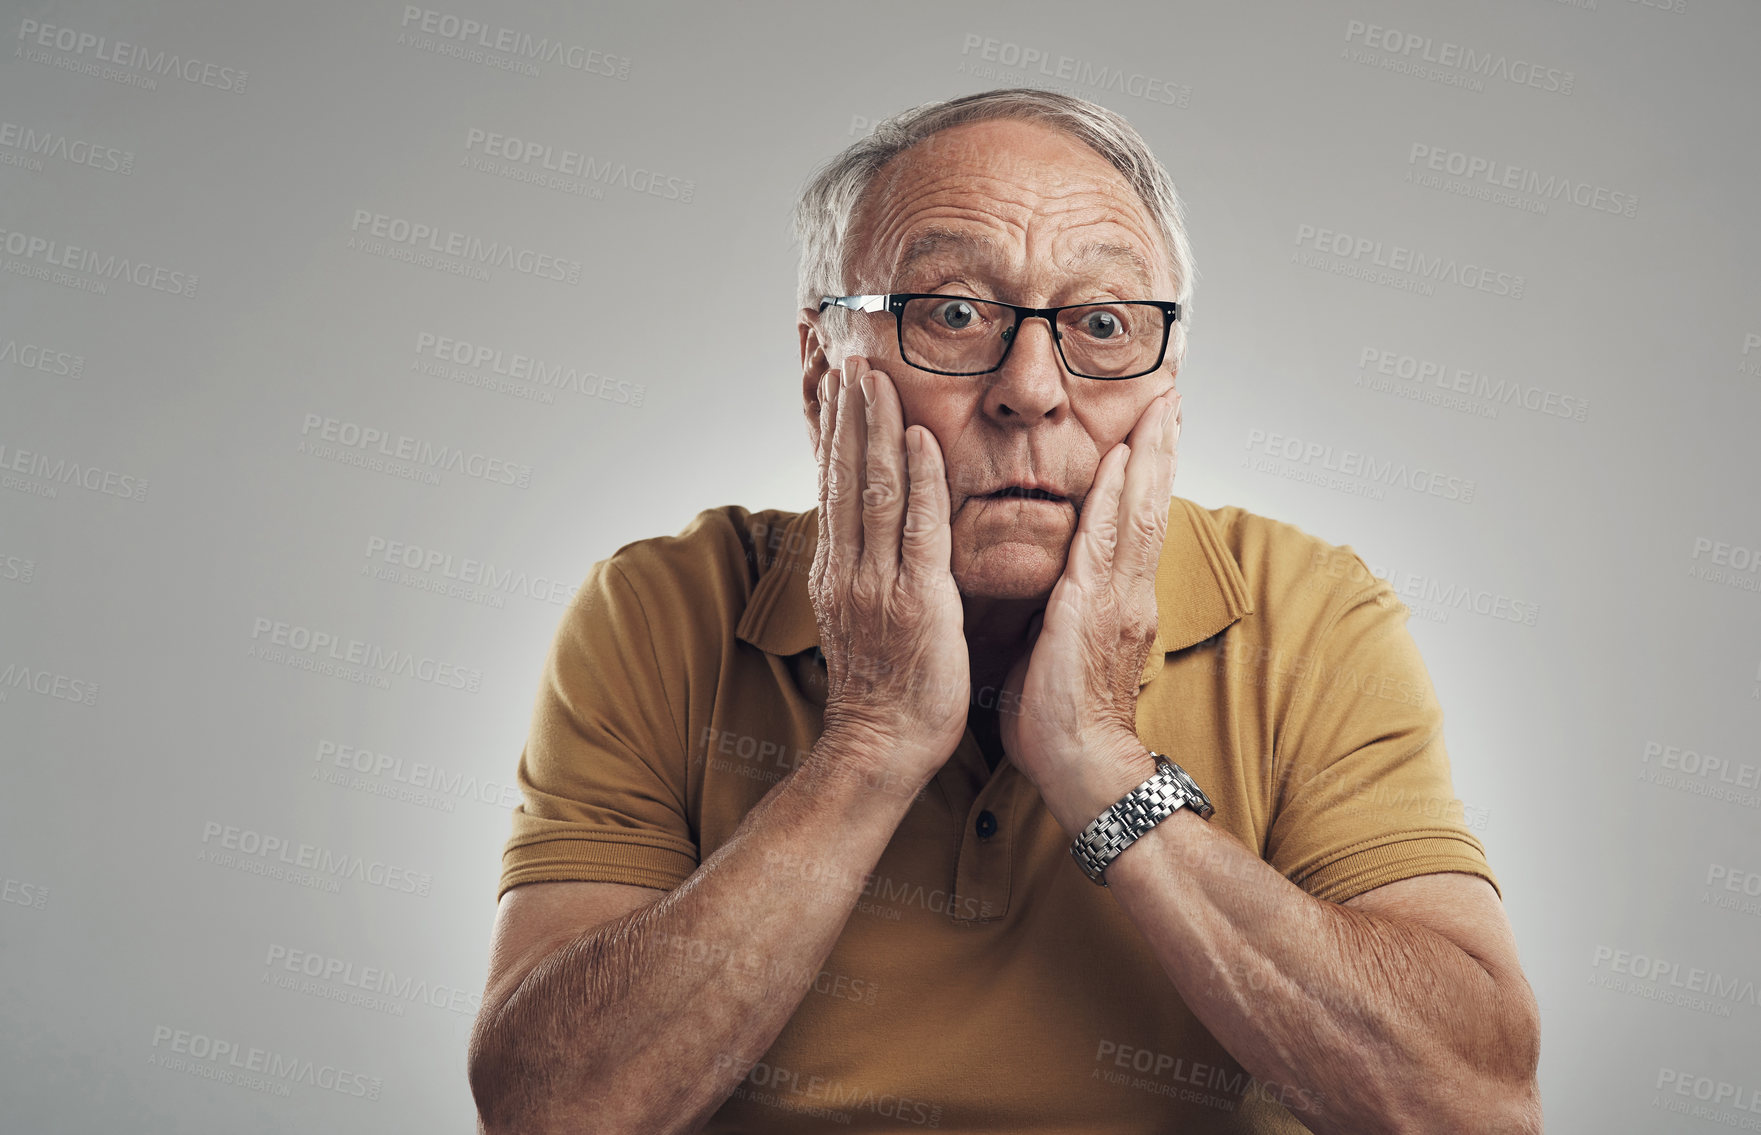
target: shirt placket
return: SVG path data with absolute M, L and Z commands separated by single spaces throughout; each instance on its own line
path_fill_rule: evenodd
M 1000 920 L 1008 912 L 1017 826 L 1016 805 L 1021 774 L 1006 758 L 991 771 L 973 732 L 968 727 L 959 746 L 937 776 L 952 816 L 959 824 L 958 843 L 947 911 L 952 922 L 974 924 Z

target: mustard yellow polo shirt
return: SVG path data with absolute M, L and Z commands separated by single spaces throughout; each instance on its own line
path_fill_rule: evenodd
M 704 1129 L 715 1134 L 893 1130 L 1095 1133 L 1301 1131 L 1297 1116 L 1327 1104 L 1301 1089 L 1255 1082 L 1193 1016 L 1111 892 L 1088 881 L 1034 787 L 1006 758 L 991 772 L 971 731 L 909 808 L 823 968 L 778 1040 Z M 1140 680 L 1137 726 L 1145 745 L 1178 761 L 1216 805 L 1211 824 L 1226 829 L 1309 894 L 1335 903 L 1406 876 L 1463 871 L 1497 883 L 1453 793 L 1439 707 L 1398 598 L 1352 551 L 1232 506 L 1209 510 L 1175 496 L 1156 582 L 1159 632 Z M 817 537 L 816 513 L 724 507 L 702 511 L 680 535 L 633 541 L 594 566 L 553 641 L 517 776 L 522 790 L 497 892 L 536 881 L 588 880 L 673 889 L 732 834 L 746 812 L 809 753 L 821 731 L 825 683 L 808 583 Z M 763 966 L 765 958 L 696 958 L 679 942 L 679 965 Z

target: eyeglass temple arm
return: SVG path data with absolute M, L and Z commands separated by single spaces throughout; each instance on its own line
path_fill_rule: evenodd
M 822 296 L 819 310 L 823 311 L 827 306 L 834 305 L 861 312 L 875 312 L 885 310 L 889 296 L 885 294 L 878 295 L 857 295 L 837 297 L 831 296 Z

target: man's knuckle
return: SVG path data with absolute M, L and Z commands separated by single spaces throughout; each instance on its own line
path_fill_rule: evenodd
M 850 584 L 850 594 L 852 601 L 865 610 L 871 610 L 880 605 L 882 589 L 878 580 L 871 572 L 858 571 Z
M 882 603 L 882 614 L 890 626 L 911 626 L 915 624 L 921 608 L 921 603 L 917 596 L 907 588 L 896 585 L 886 590 Z
M 871 476 L 863 491 L 862 496 L 864 507 L 872 509 L 890 507 L 900 496 L 899 485 L 889 477 L 881 476 Z

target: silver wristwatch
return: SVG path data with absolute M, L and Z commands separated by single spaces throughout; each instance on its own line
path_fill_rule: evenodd
M 1209 819 L 1214 811 L 1213 805 L 1187 773 L 1165 757 L 1151 751 L 1158 764 L 1157 772 L 1097 817 L 1071 844 L 1071 853 L 1092 881 L 1106 887 L 1105 870 L 1116 857 L 1143 834 L 1184 805 L 1203 819 Z

